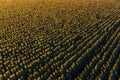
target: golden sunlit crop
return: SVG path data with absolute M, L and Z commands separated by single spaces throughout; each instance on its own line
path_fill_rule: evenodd
M 120 2 L 117 0 L 60 0 L 0 0 L 0 80 L 103 80 L 101 79 L 108 80 L 118 80 L 120 77 L 120 37 Z

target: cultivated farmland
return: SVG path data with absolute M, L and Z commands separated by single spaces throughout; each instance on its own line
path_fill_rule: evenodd
M 120 2 L 113 0 L 106 0 L 108 1 L 102 0 L 0 0 L 0 80 L 58 80 L 120 80 Z

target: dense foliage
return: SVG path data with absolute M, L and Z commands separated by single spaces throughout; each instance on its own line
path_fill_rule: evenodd
M 101 0 L 101 1 L 73 0 L 1 0 L 0 3 L 0 79 L 7 80 L 18 80 L 16 79 L 25 80 L 34 80 L 32 79 L 41 80 L 75 80 L 108 80 L 106 79 L 112 80 L 116 80 L 120 79 L 120 3 L 113 1 L 105 1 Z

